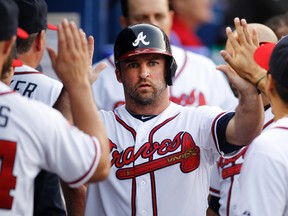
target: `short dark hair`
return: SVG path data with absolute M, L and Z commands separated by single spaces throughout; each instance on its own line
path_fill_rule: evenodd
M 287 104 L 288 104 L 288 89 L 284 87 L 278 83 L 276 83 L 278 82 L 274 80 L 276 89 L 279 95 L 279 96 L 284 103 Z
M 28 38 L 26 39 L 17 38 L 16 47 L 18 55 L 19 54 L 23 54 L 29 51 L 30 50 L 33 43 L 36 39 L 39 34 L 39 31 L 38 33 L 34 33 L 30 34 Z
M 128 1 L 130 0 L 121 0 L 121 7 L 122 15 L 126 18 L 128 18 L 129 12 L 128 5 Z M 167 0 L 169 5 L 169 10 L 173 10 L 172 6 L 169 0 Z

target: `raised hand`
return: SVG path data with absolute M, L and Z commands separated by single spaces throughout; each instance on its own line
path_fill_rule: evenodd
M 229 27 L 225 30 L 228 38 L 229 43 L 230 43 L 233 50 L 232 55 L 223 50 L 220 53 L 223 58 L 234 70 L 239 75 L 243 78 L 248 80 L 255 85 L 258 79 L 264 75 L 265 75 L 266 71 L 261 68 L 254 60 L 254 52 L 259 45 L 257 32 L 255 30 L 249 31 L 246 20 L 244 19 L 235 18 L 234 21 L 236 31 L 236 34 L 233 34 L 231 28 Z
M 70 89 L 77 88 L 78 85 L 81 85 L 86 82 L 90 82 L 88 80 L 89 60 L 88 62 L 89 56 L 88 45 L 87 40 L 85 34 L 82 30 L 79 30 L 74 22 L 69 22 L 65 18 L 60 24 L 58 28 L 58 55 L 52 48 L 48 48 L 48 52 L 54 69 L 59 78 L 63 83 L 68 92 Z

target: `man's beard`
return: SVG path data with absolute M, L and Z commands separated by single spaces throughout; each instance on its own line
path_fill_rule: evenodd
M 156 87 L 155 85 L 151 85 L 151 89 L 152 88 L 155 90 L 152 92 L 148 93 L 140 92 L 136 91 L 135 87 L 133 87 L 130 85 L 126 83 L 123 83 L 125 91 L 129 94 L 132 99 L 138 104 L 145 105 L 150 105 L 154 103 L 157 97 L 158 98 L 160 96 L 165 89 L 166 88 L 165 84 L 159 83 L 156 84 Z
M 15 48 L 12 48 L 11 52 L 3 66 L 1 76 L 3 77 L 5 73 L 9 72 L 10 70 L 11 64 L 12 66 L 12 61 L 14 57 L 14 53 L 13 49 Z

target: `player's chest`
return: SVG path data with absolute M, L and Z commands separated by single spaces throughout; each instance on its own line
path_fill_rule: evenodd
M 110 155 L 112 167 L 116 169 L 116 176 L 121 179 L 133 178 L 141 175 L 175 165 L 179 166 L 183 172 L 190 172 L 198 168 L 200 161 L 200 150 L 193 138 L 192 134 L 186 131 L 165 130 L 157 132 L 157 128 L 151 131 L 144 130 L 138 130 L 130 134 L 120 137 L 114 139 L 110 139 L 111 153 Z

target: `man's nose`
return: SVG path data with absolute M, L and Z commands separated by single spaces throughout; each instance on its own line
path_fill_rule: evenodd
M 140 71 L 140 77 L 143 79 L 149 77 L 150 74 L 149 69 L 144 63 L 142 66 L 141 64 Z

